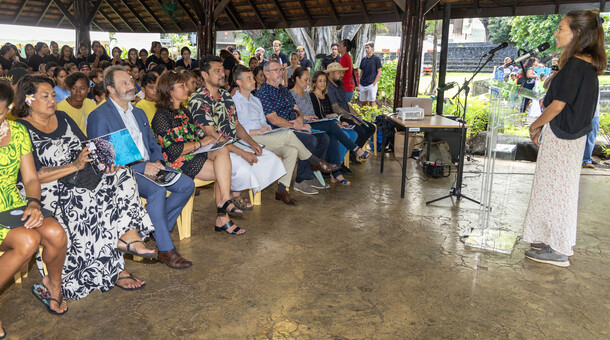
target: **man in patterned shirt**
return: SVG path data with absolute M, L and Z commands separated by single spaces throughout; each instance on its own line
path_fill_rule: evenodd
M 252 205 L 247 205 L 240 197 L 240 191 L 252 188 L 254 192 L 260 191 L 283 176 L 286 171 L 280 159 L 273 153 L 267 150 L 263 150 L 261 146 L 253 140 L 237 119 L 235 104 L 229 92 L 223 89 L 226 83 L 224 69 L 220 58 L 216 56 L 203 56 L 200 61 L 200 71 L 204 81 L 204 85 L 191 95 L 188 104 L 188 110 L 192 113 L 195 125 L 202 129 L 205 135 L 217 138 L 220 133 L 224 139 L 239 138 L 237 142 L 226 146 L 230 152 L 232 167 L 231 187 L 233 200 L 241 209 L 250 210 Z
M 258 90 L 256 96 L 262 103 L 263 111 L 272 128 L 285 127 L 294 129 L 296 135 L 299 139 L 314 155 L 320 159 L 326 159 L 330 139 L 326 133 L 311 133 L 311 125 L 303 123 L 303 116 L 288 89 L 281 84 L 283 76 L 279 62 L 270 59 L 265 65 L 263 69 L 267 80 Z M 293 188 L 301 193 L 310 194 L 317 194 L 317 189 L 325 189 L 314 177 L 310 163 L 301 159 L 298 163 L 296 179 Z M 332 164 L 331 172 L 338 170 L 339 166 Z

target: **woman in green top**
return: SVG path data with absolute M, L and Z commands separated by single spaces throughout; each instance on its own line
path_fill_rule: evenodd
M 23 208 L 23 226 L 11 229 L 0 226 L 0 249 L 3 253 L 0 257 L 0 287 L 7 283 L 14 274 L 29 261 L 40 245 L 44 246 L 43 259 L 48 269 L 48 275 L 44 276 L 41 283 L 34 285 L 33 292 L 43 303 L 49 312 L 55 314 L 63 314 L 68 311 L 66 303 L 61 296 L 61 273 L 66 254 L 66 235 L 62 227 L 51 217 L 44 218 L 41 212 L 41 188 L 35 166 L 29 134 L 25 127 L 18 123 L 5 119 L 14 97 L 12 86 L 8 82 L 1 80 L 0 85 L 0 213 L 17 208 Z M 26 191 L 27 201 L 23 200 L 16 186 L 19 172 Z M 0 338 L 4 337 L 6 333 L 0 321 Z M 0 225 L 4 224 L 0 218 Z

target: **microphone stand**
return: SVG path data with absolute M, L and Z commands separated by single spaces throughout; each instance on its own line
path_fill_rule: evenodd
M 466 129 L 466 118 L 468 98 L 470 90 L 470 84 L 474 78 L 494 57 L 496 53 L 492 53 L 482 65 L 477 68 L 469 80 L 466 80 L 455 96 L 451 99 L 454 99 L 459 96 L 463 90 L 465 94 L 464 106 L 462 115 L 459 119 L 461 126 L 460 146 L 458 164 L 458 170 L 456 176 L 456 185 L 450 189 L 449 194 L 426 202 L 426 205 L 448 198 L 455 196 L 458 201 L 464 198 L 480 205 L 480 202 L 467 196 L 462 194 L 462 185 L 465 151 Z

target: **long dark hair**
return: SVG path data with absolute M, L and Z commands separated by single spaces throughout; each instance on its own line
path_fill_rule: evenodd
M 569 26 L 573 34 L 573 38 L 569 45 L 564 48 L 559 59 L 559 67 L 562 68 L 571 58 L 581 55 L 591 55 L 593 68 L 597 71 L 598 74 L 602 74 L 607 66 L 607 58 L 604 47 L 604 32 L 602 22 L 600 18 L 599 11 L 589 10 L 576 10 L 568 13 L 565 17 L 568 18 Z
M 65 50 L 69 50 L 70 51 L 70 55 L 68 60 L 70 60 L 73 56 L 72 50 L 70 46 L 68 45 L 63 45 L 60 52 L 60 59 L 64 59 L 64 52 Z
M 306 68 L 302 67 L 298 67 L 293 73 L 291 77 L 289 78 L 288 79 L 287 84 L 287 88 L 289 89 L 293 89 L 296 84 L 296 80 L 297 78 L 301 78 L 306 72 L 308 72 Z
M 351 49 L 355 47 L 355 45 L 351 40 L 347 39 L 344 39 L 340 41 L 344 46 L 346 48 L 346 52 L 348 52 L 349 53 Z
M 169 111 L 174 111 L 173 105 L 173 101 L 171 96 L 171 92 L 176 84 L 185 83 L 189 80 L 189 76 L 187 74 L 173 71 L 168 71 L 170 72 L 165 72 L 158 77 L 156 84 L 156 90 L 157 96 L 156 105 L 157 109 L 165 109 Z
M 31 108 L 27 105 L 25 101 L 27 95 L 34 95 L 38 90 L 39 84 L 46 83 L 53 87 L 54 87 L 53 81 L 49 78 L 45 76 L 39 75 L 26 75 L 18 81 L 12 113 L 15 117 L 22 118 L 27 117 L 31 112 Z
M 6 78 L 2 78 L 1 80 L 0 78 L 0 102 L 4 102 L 5 103 L 7 107 L 11 104 L 13 103 L 14 97 L 14 91 L 11 85 L 7 79 Z

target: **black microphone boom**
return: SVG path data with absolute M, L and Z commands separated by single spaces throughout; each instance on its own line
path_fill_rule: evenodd
M 493 49 L 483 56 L 484 57 L 489 56 L 495 53 L 500 50 L 504 49 L 504 48 L 508 47 L 508 43 L 507 42 L 503 42 L 498 46 Z
M 540 45 L 536 48 L 530 51 L 525 54 L 518 57 L 513 61 L 508 65 L 511 65 L 516 64 L 528 59 L 529 58 L 538 53 L 547 50 L 550 46 L 551 45 L 547 42 Z
M 446 91 L 453 88 L 457 84 L 454 82 L 450 82 L 452 83 L 447 83 L 438 87 L 438 91 L 441 92 Z

